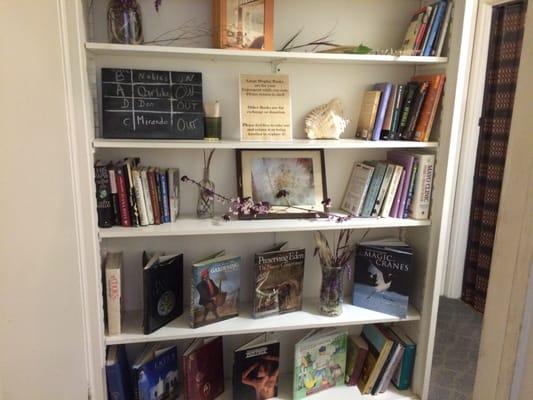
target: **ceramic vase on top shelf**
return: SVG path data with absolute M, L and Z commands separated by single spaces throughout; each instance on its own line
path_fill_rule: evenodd
M 143 36 L 142 19 L 141 9 L 136 0 L 110 0 L 108 4 L 107 18 L 108 32 L 108 38 L 111 43 L 130 44 L 142 44 L 144 40 Z
M 343 279 L 344 269 L 340 268 L 321 265 L 322 275 L 322 279 L 320 291 L 320 313 L 323 315 L 332 317 L 341 315 L 343 310 L 342 308 L 343 300 Z
M 199 188 L 197 206 L 197 218 L 214 218 L 214 201 L 213 192 L 215 191 L 215 187 L 214 183 L 210 180 L 209 175 L 209 168 L 204 168 L 203 173 L 203 178 L 200 183 L 202 187 Z

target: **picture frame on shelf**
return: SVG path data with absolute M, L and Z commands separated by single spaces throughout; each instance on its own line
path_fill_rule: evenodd
M 273 50 L 273 16 L 274 0 L 213 0 L 213 47 L 224 49 L 224 48 L 254 50 Z
M 254 216 L 248 215 L 240 215 L 239 218 L 244 219 L 260 218 L 264 219 L 303 218 L 320 218 L 326 216 L 326 209 L 323 202 L 327 197 L 327 191 L 324 154 L 324 149 L 301 150 L 297 149 L 281 150 L 269 149 L 242 149 L 236 151 L 237 165 L 238 194 L 241 198 L 250 197 L 256 202 L 266 202 L 272 207 L 269 213 Z M 283 190 L 283 196 L 279 195 Z

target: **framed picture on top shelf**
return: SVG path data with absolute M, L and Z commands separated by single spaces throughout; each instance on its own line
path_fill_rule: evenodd
M 272 207 L 269 213 L 255 216 L 245 215 L 240 215 L 240 219 L 263 218 L 307 218 L 324 217 L 326 212 L 323 202 L 327 197 L 326 178 L 324 158 L 324 152 L 321 148 L 311 150 L 236 150 L 237 160 L 238 196 L 243 197 L 250 197 L 256 202 L 266 202 Z
M 218 48 L 248 49 L 263 50 L 273 50 L 273 14 L 274 0 L 213 0 L 213 47 Z

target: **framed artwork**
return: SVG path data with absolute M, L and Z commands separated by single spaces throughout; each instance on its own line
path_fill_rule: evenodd
M 250 197 L 256 202 L 268 202 L 271 207 L 271 213 L 252 217 L 241 214 L 240 218 L 295 218 L 324 217 L 326 211 L 322 202 L 327 196 L 324 152 L 321 148 L 311 150 L 237 150 L 237 167 L 238 193 L 240 197 Z M 282 189 L 288 193 L 286 197 L 277 196 Z
M 274 0 L 213 0 L 213 44 L 215 48 L 253 49 L 260 50 L 273 50 L 273 14 Z

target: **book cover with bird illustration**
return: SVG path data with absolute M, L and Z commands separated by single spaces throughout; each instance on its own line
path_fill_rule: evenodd
M 411 247 L 405 243 L 394 238 L 363 242 L 358 244 L 355 258 L 354 283 L 352 298 L 353 305 L 396 316 L 404 319 L 407 314 L 410 289 L 413 273 L 413 264 L 412 260 L 413 254 Z

